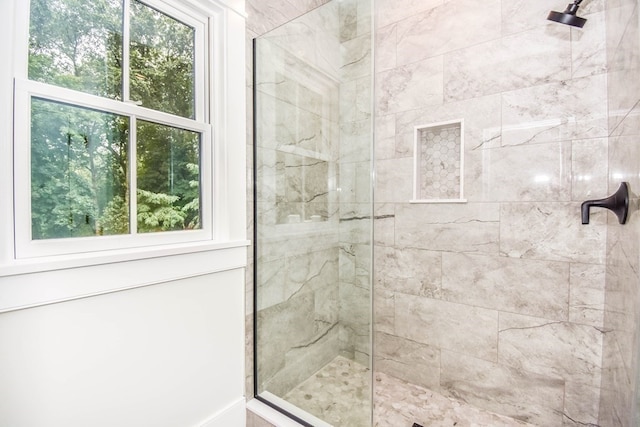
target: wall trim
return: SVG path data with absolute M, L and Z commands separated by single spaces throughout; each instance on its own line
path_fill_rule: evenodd
M 197 427 L 244 427 L 246 423 L 246 402 L 244 397 L 241 397 L 208 419 L 200 423 Z

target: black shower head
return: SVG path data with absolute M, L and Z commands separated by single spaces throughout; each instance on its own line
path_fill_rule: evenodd
M 568 25 L 581 28 L 583 27 L 587 20 L 583 18 L 576 16 L 576 13 L 582 0 L 577 0 L 573 3 L 568 5 L 564 12 L 551 11 L 546 19 Z

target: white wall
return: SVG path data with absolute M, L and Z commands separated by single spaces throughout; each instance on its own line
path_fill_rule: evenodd
M 153 286 L 0 314 L 0 425 L 15 427 L 129 426 L 170 427 L 200 426 L 211 419 L 211 426 L 229 427 L 244 425 L 243 372 L 244 339 L 243 322 L 243 268 L 225 272 L 186 279 Z M 217 414 L 232 406 L 234 424 L 216 423 Z
M 226 179 L 216 176 L 216 194 L 225 197 L 216 209 L 219 242 L 199 247 L 181 247 L 141 254 L 121 252 L 101 261 L 87 257 L 24 262 L 13 260 L 12 204 L 12 102 L 14 42 L 14 5 L 24 0 L 0 0 L 0 55 L 3 59 L 0 69 L 0 427 L 100 427 L 245 427 L 244 376 L 244 269 L 246 262 L 245 142 L 244 49 L 244 0 L 210 0 L 211 4 L 230 7 L 224 27 L 228 43 L 218 59 L 224 61 L 225 73 L 221 77 L 226 99 L 217 112 L 221 126 L 217 130 L 218 140 L 228 141 L 216 150 Z

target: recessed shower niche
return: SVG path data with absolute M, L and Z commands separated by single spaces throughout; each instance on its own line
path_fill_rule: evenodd
M 464 167 L 463 120 L 452 121 L 416 126 L 414 137 L 414 194 L 412 202 L 423 203 L 454 202 L 465 202 L 464 196 L 463 173 Z

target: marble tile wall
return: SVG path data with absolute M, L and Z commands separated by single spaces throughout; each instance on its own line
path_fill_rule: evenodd
M 611 336 L 605 328 L 608 298 L 611 225 L 615 217 L 601 210 L 593 210 L 589 226 L 580 224 L 580 203 L 586 199 L 604 197 L 613 186 L 610 182 L 612 154 L 607 99 L 611 65 L 607 63 L 607 19 L 604 0 L 585 1 L 579 11 L 589 21 L 583 31 L 547 21 L 547 12 L 567 6 L 556 1 L 456 0 L 442 1 L 378 0 L 376 14 L 376 162 L 374 276 L 375 338 L 374 369 L 488 410 L 543 427 L 596 425 L 602 417 L 601 386 L 607 374 L 602 352 Z M 465 162 L 464 173 L 466 204 L 409 204 L 412 194 L 413 126 L 464 119 Z
M 256 90 L 258 94 L 256 195 L 258 233 L 257 320 L 258 388 L 282 396 L 340 354 L 368 366 L 371 353 L 371 180 L 371 57 L 371 9 L 365 0 L 331 1 L 259 37 L 257 64 L 260 70 Z M 249 12 L 256 13 L 257 2 Z
M 610 218 L 607 225 L 606 291 L 604 301 L 604 350 L 602 368 L 602 387 L 599 424 L 604 427 L 635 426 L 640 422 L 640 402 L 638 398 L 638 385 L 640 381 L 638 365 L 640 354 L 638 333 L 640 321 L 640 293 L 638 288 L 640 263 L 640 220 L 637 213 L 638 199 L 640 156 L 638 141 L 640 137 L 640 82 L 637 77 L 640 73 L 640 3 L 635 0 L 607 1 L 605 14 L 608 78 L 609 130 L 609 191 L 616 191 L 620 181 L 628 181 L 632 190 L 632 212 L 627 224 L 621 225 Z
M 330 1 L 331 0 L 278 0 L 274 1 L 246 0 L 247 20 L 246 41 L 247 91 L 247 106 L 253 105 L 253 39 L 272 30 L 297 17 Z M 247 397 L 252 398 L 254 389 L 253 340 L 254 336 L 253 323 L 254 312 L 253 301 L 254 288 L 253 277 L 254 264 L 253 253 L 253 246 L 248 251 L 248 264 L 246 280 L 246 320 L 245 324 L 246 352 L 245 364 L 246 376 L 245 388 Z M 254 206 L 253 187 L 253 108 L 247 108 L 247 168 L 248 184 L 247 193 L 248 209 L 247 236 L 253 236 L 253 210 Z M 251 413 L 248 418 L 248 425 L 269 425 Z M 264 303 L 270 305 L 274 303 L 267 298 Z

